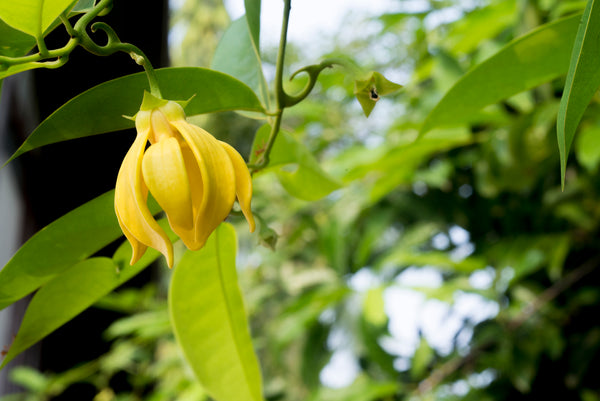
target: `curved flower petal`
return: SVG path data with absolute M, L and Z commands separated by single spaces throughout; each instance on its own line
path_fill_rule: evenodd
M 150 123 L 150 112 L 140 111 L 136 119 L 136 127 L 138 134 L 133 144 L 127 153 L 121 166 L 118 175 L 115 190 L 115 209 L 120 224 L 132 245 L 133 253 L 131 264 L 135 263 L 143 253 L 141 246 L 130 239 L 132 238 L 144 245 L 156 249 L 166 257 L 169 266 L 173 266 L 173 247 L 166 234 L 154 219 L 146 204 L 147 189 L 142 180 L 142 160 L 147 140 L 151 130 Z
M 181 119 L 169 121 L 180 133 L 189 146 L 199 167 L 202 180 L 203 194 L 194 223 L 195 236 L 193 246 L 188 246 L 192 251 L 202 247 L 211 233 L 228 215 L 235 199 L 235 172 L 231 161 L 226 151 L 213 136 L 204 130 Z
M 255 228 L 255 222 L 251 210 L 252 186 L 252 180 L 245 161 L 235 148 L 225 142 L 219 141 L 228 154 L 232 162 L 235 173 L 235 180 L 236 196 L 242 211 L 250 227 L 250 232 L 254 232 Z
M 132 256 L 130 261 L 130 265 L 132 265 L 138 261 L 142 257 L 148 247 L 136 239 L 122 222 L 122 220 L 119 214 L 118 209 L 115 210 L 120 227 L 124 234 L 127 239 L 132 247 Z
M 148 148 L 143 156 L 142 167 L 144 182 L 158 203 L 166 213 L 172 228 L 178 234 L 175 227 L 181 227 L 185 229 L 191 229 L 193 225 L 192 200 L 189 181 L 182 153 L 178 142 L 173 136 L 159 141 Z
M 189 249 L 197 249 L 195 228 L 194 227 L 195 218 L 198 214 L 202 204 L 203 190 L 203 181 L 200 169 L 193 153 L 187 144 L 183 141 L 180 145 L 186 170 L 189 180 L 191 194 L 192 210 L 193 216 L 190 220 L 190 224 L 185 226 L 175 226 L 171 224 L 172 229 L 173 229 Z

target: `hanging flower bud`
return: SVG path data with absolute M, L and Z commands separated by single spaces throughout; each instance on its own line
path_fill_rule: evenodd
M 166 234 L 153 217 L 147 205 L 148 190 L 165 212 L 171 227 L 189 249 L 196 250 L 202 247 L 211 233 L 229 214 L 236 197 L 253 233 L 255 224 L 250 207 L 252 192 L 251 176 L 243 158 L 235 149 L 226 143 L 219 141 L 203 129 L 187 122 L 183 108 L 176 102 L 157 99 L 146 93 L 142 107 L 135 117 L 137 137 L 125 157 L 118 174 L 115 191 L 115 210 L 119 223 L 133 250 L 131 264 L 136 263 L 148 247 L 159 250 L 165 257 L 170 268 L 173 264 L 173 247 Z M 151 145 L 146 149 L 148 140 Z

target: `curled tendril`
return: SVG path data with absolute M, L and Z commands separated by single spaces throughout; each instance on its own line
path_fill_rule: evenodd
M 336 59 L 327 59 L 319 64 L 306 66 L 294 72 L 290 77 L 290 81 L 294 79 L 299 73 L 307 73 L 309 80 L 305 86 L 299 94 L 292 96 L 284 93 L 285 103 L 285 107 L 290 107 L 300 102 L 308 96 L 314 87 L 318 79 L 319 74 L 324 70 L 328 68 L 331 68 L 335 65 L 345 65 Z

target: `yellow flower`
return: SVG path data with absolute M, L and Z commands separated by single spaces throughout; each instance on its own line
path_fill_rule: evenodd
M 244 159 L 233 147 L 216 139 L 203 129 L 187 122 L 183 108 L 175 102 L 153 98 L 150 108 L 142 106 L 135 119 L 137 137 L 125 157 L 118 174 L 115 191 L 115 211 L 122 230 L 133 248 L 131 264 L 135 263 L 144 253 L 148 246 L 162 252 L 171 268 L 173 264 L 173 247 L 166 234 L 153 217 L 147 205 L 148 190 L 165 212 L 171 227 L 189 249 L 194 250 L 200 249 L 214 229 L 228 216 L 236 197 L 252 231 L 256 228 L 250 207 L 252 192 L 251 178 Z M 151 145 L 146 149 L 148 140 Z

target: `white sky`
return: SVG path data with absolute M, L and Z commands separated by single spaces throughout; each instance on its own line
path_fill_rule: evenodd
M 297 43 L 304 43 L 313 39 L 321 34 L 332 34 L 338 30 L 346 14 L 356 12 L 366 17 L 397 9 L 399 1 L 391 0 L 294 0 L 292 4 L 288 33 L 288 40 Z M 261 40 L 264 45 L 277 45 L 280 33 L 283 4 L 283 0 L 262 0 L 261 25 Z M 244 14 L 244 0 L 224 0 L 225 6 L 233 20 Z M 312 35 L 306 35 L 309 31 Z

